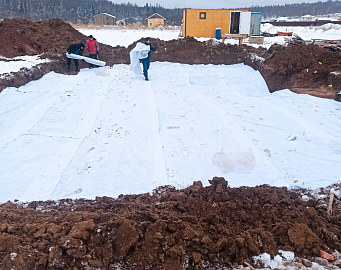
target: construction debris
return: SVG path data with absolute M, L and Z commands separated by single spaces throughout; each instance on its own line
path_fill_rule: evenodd
M 330 198 L 327 210 L 327 214 L 330 215 L 332 214 L 332 207 L 334 198 L 334 194 L 332 194 L 334 193 L 330 194 Z

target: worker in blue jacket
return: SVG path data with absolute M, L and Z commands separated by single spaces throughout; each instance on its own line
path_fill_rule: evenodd
M 68 47 L 67 51 L 70 55 L 71 53 L 73 54 L 82 55 L 83 51 L 84 51 L 85 45 L 84 43 L 76 43 L 78 44 L 73 44 Z M 75 66 L 75 70 L 78 71 L 79 71 L 79 66 L 78 59 L 74 59 Z M 67 58 L 67 71 L 70 71 L 71 61 L 71 59 L 69 58 Z
M 156 51 L 156 47 L 151 45 L 151 40 L 148 36 L 148 38 L 146 38 L 144 44 L 150 46 L 150 50 L 147 58 L 141 59 L 141 60 L 143 67 L 143 73 L 146 81 L 148 81 L 148 70 L 150 66 L 150 63 L 151 51 L 155 52 Z

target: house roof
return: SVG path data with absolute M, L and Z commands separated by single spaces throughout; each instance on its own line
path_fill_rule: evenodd
M 101 13 L 94 16 L 103 15 L 104 15 L 114 18 L 115 18 L 117 17 L 107 13 Z
M 155 13 L 150 16 L 146 18 L 146 20 L 149 19 L 154 16 L 158 16 L 166 20 L 166 18 L 165 18 L 159 14 L 157 13 Z

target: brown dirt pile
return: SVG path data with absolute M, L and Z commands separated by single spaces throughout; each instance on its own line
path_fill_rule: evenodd
M 66 44 L 78 43 L 87 39 L 82 34 L 77 31 L 70 25 L 63 22 L 62 20 L 56 19 L 40 22 L 34 22 L 23 19 L 4 19 L 0 24 L 0 34 L 2 46 L 1 54 L 6 57 L 13 57 L 25 55 L 35 55 L 43 53 L 58 53 L 65 52 L 68 45 Z
M 52 59 L 54 61 L 40 65 L 31 69 L 23 69 L 19 72 L 14 73 L 13 76 L 8 76 L 5 78 L 0 79 L 0 91 L 7 87 L 19 87 L 33 80 L 39 79 L 44 75 L 52 71 L 63 73 L 66 71 L 66 59 L 65 52 L 70 44 L 83 42 L 86 43 L 87 37 L 76 30 L 70 25 L 59 19 L 53 19 L 41 22 L 34 22 L 23 19 L 4 19 L 0 24 L 0 37 L 2 49 L 0 55 L 10 58 L 18 56 L 44 54 L 40 57 Z M 107 65 L 125 63 L 129 63 L 129 55 L 126 48 L 118 46 L 114 48 L 100 43 L 100 58 L 107 62 Z M 80 61 L 80 68 L 84 68 L 89 67 L 87 63 Z
M 333 52 L 315 45 L 296 45 L 287 47 L 275 45 L 268 50 L 264 56 L 265 60 L 262 65 L 258 68 L 265 79 L 271 92 L 287 88 L 298 93 L 309 93 L 316 96 L 330 98 L 334 98 L 335 92 L 341 91 L 341 53 Z
M 336 210 L 330 218 L 326 214 L 326 209 L 321 207 L 320 203 L 312 198 L 306 202 L 302 201 L 299 195 L 286 189 L 266 186 L 233 188 L 229 188 L 224 178 L 213 178 L 209 187 L 203 188 L 201 182 L 194 182 L 193 186 L 182 190 L 176 190 L 170 187 L 162 187 L 149 194 L 120 196 L 116 199 L 101 196 L 95 200 L 68 200 L 40 202 L 33 202 L 27 205 L 17 205 L 9 202 L 0 206 L 0 269 L 177 269 L 220 269 L 247 262 L 252 263 L 252 256 L 265 252 L 274 255 L 278 249 L 294 251 L 296 255 L 309 258 L 319 256 L 320 248 L 326 251 L 341 250 L 341 214 Z
M 152 61 L 171 62 L 186 64 L 213 64 L 217 65 L 222 64 L 229 65 L 247 62 L 246 59 L 250 57 L 250 53 L 254 53 L 258 54 L 265 53 L 266 49 L 258 49 L 248 46 L 240 46 L 227 44 L 227 45 L 219 43 L 215 45 L 212 41 L 206 42 L 200 42 L 193 38 L 185 38 L 185 39 L 166 41 L 155 39 L 152 41 L 157 47 L 158 51 L 152 54 Z M 134 48 L 137 42 L 135 42 L 128 47 L 128 51 Z
M 64 54 L 70 44 L 83 42 L 86 43 L 87 37 L 76 30 L 70 24 L 66 23 L 59 19 L 55 19 L 39 22 L 34 22 L 23 19 L 4 19 L 0 24 L 0 38 L 2 41 L 2 48 L 1 55 L 8 57 L 13 57 L 25 55 L 29 55 L 46 54 L 46 57 L 51 57 L 52 54 L 54 59 L 64 60 L 60 63 L 64 65 L 62 69 L 64 72 L 65 58 Z M 114 48 L 110 46 L 99 43 L 101 53 L 106 56 L 107 65 L 112 65 L 118 63 L 129 63 L 129 55 L 127 55 L 126 48 L 118 46 Z M 85 63 L 83 67 L 88 67 Z M 86 55 L 86 50 L 83 55 Z
M 258 49 L 245 45 L 241 46 L 234 45 L 214 44 L 214 42 L 200 42 L 191 37 L 179 40 L 164 41 L 156 39 L 152 42 L 158 47 L 158 52 L 153 53 L 152 61 L 164 61 L 188 64 L 231 64 L 244 63 L 261 72 L 271 92 L 288 88 L 298 93 L 306 93 L 321 97 L 334 98 L 336 93 L 341 91 L 341 74 L 330 72 L 341 71 L 341 52 L 331 52 L 316 45 L 295 45 L 287 47 L 279 46 L 272 46 L 270 50 Z M 2 55 L 8 57 L 27 55 L 46 54 L 42 57 L 52 58 L 54 62 L 41 65 L 40 69 L 26 70 L 16 73 L 11 77 L 0 79 L 0 91 L 6 87 L 11 86 L 18 87 L 32 80 L 37 79 L 50 71 L 65 72 L 66 68 L 65 63 L 66 59 L 64 54 L 68 46 L 73 43 L 86 42 L 87 38 L 69 25 L 58 19 L 54 19 L 42 22 L 33 22 L 21 19 L 5 19 L 0 25 L 0 40 L 2 40 Z M 100 44 L 100 59 L 106 61 L 107 65 L 120 64 L 129 64 L 129 53 L 136 43 L 136 42 L 127 48 L 118 46 L 116 47 Z M 80 68 L 87 67 L 87 63 L 80 61 Z M 264 61 L 258 60 L 264 57 Z

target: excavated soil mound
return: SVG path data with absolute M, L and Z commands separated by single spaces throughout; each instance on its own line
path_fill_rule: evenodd
M 298 93 L 307 93 L 322 97 L 333 98 L 336 92 L 341 90 L 341 53 L 337 52 L 333 52 L 315 45 L 296 45 L 287 47 L 276 45 L 270 48 L 263 57 L 265 58 L 264 64 L 258 68 L 266 81 L 271 92 L 287 88 Z
M 207 42 L 200 42 L 193 38 L 184 38 L 184 39 L 165 41 L 157 39 L 153 39 L 153 45 L 157 46 L 158 51 L 152 54 L 151 61 L 163 61 L 180 63 L 185 64 L 213 64 L 217 65 L 220 64 L 231 65 L 246 62 L 246 59 L 250 57 L 250 54 L 263 54 L 267 51 L 264 49 L 257 49 L 246 45 L 240 46 L 227 44 L 215 43 L 211 41 Z M 129 51 L 134 48 L 137 42 L 132 43 L 128 48 Z M 138 41 L 139 42 L 143 41 L 142 39 Z
M 326 210 L 321 201 L 311 198 L 307 202 L 302 201 L 300 195 L 285 188 L 277 188 L 268 186 L 229 188 L 224 178 L 213 178 L 209 187 L 203 188 L 202 182 L 194 182 L 193 186 L 182 190 L 176 190 L 171 187 L 161 187 L 150 194 L 120 196 L 116 199 L 105 197 L 98 197 L 95 201 L 87 200 L 68 200 L 40 202 L 34 202 L 24 205 L 9 202 L 0 206 L 0 269 L 177 269 L 220 269 L 253 262 L 252 256 L 266 252 L 274 256 L 278 249 L 294 251 L 296 255 L 308 258 L 319 255 L 321 249 L 328 251 L 341 250 L 341 212 L 334 209 L 333 215 L 327 217 Z
M 49 72 L 53 71 L 63 73 L 66 71 L 66 58 L 65 53 L 70 44 L 83 42 L 86 43 L 87 37 L 76 30 L 70 25 L 59 19 L 53 19 L 41 22 L 34 22 L 23 19 L 4 19 L 0 24 L 0 37 L 2 49 L 0 55 L 10 58 L 18 56 L 29 55 L 35 55 L 42 54 L 41 58 L 48 58 L 52 60 L 51 62 L 39 65 L 39 67 L 34 67 L 30 69 L 23 69 L 19 72 L 12 73 L 12 76 L 6 76 L 0 79 L 0 91 L 7 87 L 19 87 L 33 80 L 37 80 Z M 125 63 L 129 63 L 129 54 L 126 48 L 118 46 L 114 48 L 100 43 L 100 60 L 106 61 L 107 65 L 111 65 Z M 87 63 L 80 61 L 80 68 L 84 68 L 89 67 Z M 85 50 L 84 55 L 88 54 Z M 0 61 L 9 61 L 1 59 Z
M 65 23 L 61 19 L 56 19 L 40 22 L 33 22 L 23 19 L 4 19 L 0 24 L 0 35 L 2 47 L 1 54 L 6 57 L 13 57 L 25 55 L 35 55 L 43 53 L 55 53 L 66 52 L 66 48 L 73 43 L 77 43 L 86 41 L 86 37 L 77 31 L 70 25 Z
M 152 43 L 158 47 L 158 51 L 152 55 L 152 61 L 164 61 L 188 64 L 223 64 L 227 65 L 241 63 L 248 65 L 261 72 L 271 92 L 288 88 L 298 93 L 306 93 L 321 97 L 332 98 L 341 98 L 337 93 L 341 91 L 341 53 L 328 51 L 315 45 L 295 45 L 287 47 L 276 45 L 267 50 L 261 48 L 257 49 L 249 46 L 225 45 L 211 41 L 207 42 L 200 42 L 191 37 L 178 40 L 164 41 L 156 39 Z M 66 68 L 66 58 L 64 54 L 68 46 L 73 43 L 86 42 L 86 37 L 66 23 L 59 19 L 54 19 L 42 22 L 33 22 L 22 19 L 5 19 L 0 24 L 0 38 L 2 46 L 1 54 L 6 57 L 11 57 L 27 55 L 45 54 L 41 57 L 47 57 L 54 60 L 50 63 L 42 64 L 40 68 L 36 68 L 19 72 L 10 77 L 0 79 L 0 91 L 6 87 L 11 86 L 18 87 L 30 81 L 41 77 L 50 71 L 65 72 Z M 107 65 L 120 64 L 129 64 L 129 52 L 135 46 L 136 42 L 127 48 L 118 46 L 112 47 L 108 45 L 100 44 L 100 60 L 106 61 Z M 80 68 L 87 67 L 87 63 L 80 61 Z
M 2 47 L 1 54 L 6 57 L 13 57 L 25 55 L 31 55 L 46 54 L 46 57 L 62 60 L 62 70 L 65 71 L 65 53 L 69 45 L 75 43 L 86 43 L 87 37 L 82 34 L 73 28 L 70 24 L 66 23 L 59 19 L 52 19 L 47 21 L 35 22 L 23 19 L 4 19 L 0 24 L 0 38 Z M 116 63 L 128 63 L 130 57 L 126 55 L 126 48 L 119 46 L 115 48 L 100 43 L 100 48 L 101 52 L 106 59 L 108 65 L 112 65 Z M 119 52 L 123 48 L 123 53 Z M 84 64 L 82 66 L 86 67 L 88 65 Z M 85 50 L 84 55 L 88 54 Z M 115 49 L 115 53 L 113 53 L 113 49 Z M 121 59 L 123 55 L 125 58 Z

